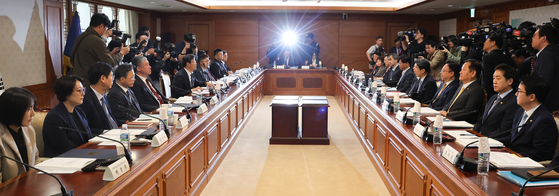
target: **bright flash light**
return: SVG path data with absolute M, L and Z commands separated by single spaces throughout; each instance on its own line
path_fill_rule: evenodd
M 283 34 L 282 41 L 287 45 L 294 45 L 296 42 L 297 37 L 296 37 L 295 33 L 291 32 L 287 32 Z

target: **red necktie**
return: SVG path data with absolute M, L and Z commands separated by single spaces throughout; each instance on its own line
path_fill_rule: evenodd
M 149 80 L 147 79 L 146 78 L 146 82 L 148 86 L 152 92 L 156 97 L 158 100 L 160 104 L 163 104 L 164 103 L 161 97 L 160 96 L 155 90 L 152 86 Z

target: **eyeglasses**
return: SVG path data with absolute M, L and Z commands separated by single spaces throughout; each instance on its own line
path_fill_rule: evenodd
M 81 93 L 85 93 L 86 89 L 85 91 L 85 88 L 80 88 L 75 91 L 76 92 Z
M 516 94 L 518 94 L 522 93 L 526 94 L 526 91 L 517 91 Z

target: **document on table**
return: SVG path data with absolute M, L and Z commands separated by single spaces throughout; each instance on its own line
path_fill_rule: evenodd
M 398 91 L 397 88 L 393 87 L 388 87 L 386 88 L 387 92 L 396 91 Z M 377 88 L 377 91 L 381 91 L 383 89 L 381 88 Z
M 50 173 L 61 174 L 70 174 L 80 170 L 85 166 L 89 164 L 94 161 L 95 161 L 95 159 L 89 158 L 62 158 L 54 157 L 38 164 L 34 167 L 36 167 L 40 169 L 45 170 Z
M 175 104 L 192 104 L 193 101 L 192 96 L 185 96 L 178 98 L 175 102 Z
M 181 113 L 183 111 L 184 107 L 180 106 L 181 107 L 172 107 L 172 110 L 176 113 Z M 159 112 L 161 108 L 160 108 L 156 110 L 158 111 Z
M 396 93 L 400 96 L 406 96 L 406 93 L 402 93 L 392 92 L 387 92 L 386 97 L 387 95 L 387 98 L 395 97 L 394 96 Z
M 411 99 L 413 98 L 400 98 L 400 103 L 403 104 L 414 104 L 418 101 Z
M 519 169 L 526 168 L 532 168 L 543 167 L 542 165 L 528 157 L 519 157 L 513 154 L 512 154 L 505 152 L 491 152 L 490 155 L 490 162 L 494 165 L 498 167 L 500 169 L 510 169 L 521 168 Z
M 436 115 L 440 114 L 440 112 L 431 108 L 427 107 L 421 107 L 421 111 L 420 109 L 421 115 Z M 408 113 L 408 115 L 413 112 L 413 107 Z M 405 107 L 406 111 L 409 107 Z

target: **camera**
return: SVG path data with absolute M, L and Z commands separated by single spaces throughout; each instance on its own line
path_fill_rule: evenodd
M 409 35 L 408 36 L 410 42 L 415 40 L 415 36 L 414 35 L 416 31 L 416 29 L 415 28 L 411 28 L 405 31 L 400 31 L 397 33 L 399 40 L 401 36 L 402 37 L 401 41 L 405 40 L 405 35 Z
M 184 35 L 184 39 L 186 42 L 191 43 L 191 44 L 196 42 L 196 38 L 195 34 L 192 33 L 188 33 Z
M 142 50 L 145 47 L 141 45 L 145 44 L 147 42 L 146 40 L 142 40 L 138 45 L 137 47 L 132 47 L 131 45 L 130 49 L 130 53 L 136 54 L 140 54 Z
M 108 29 L 112 29 L 113 30 L 112 32 L 112 36 L 118 36 L 118 37 L 122 36 L 123 33 L 121 32 L 123 31 L 119 31 L 115 30 L 116 25 L 120 24 L 119 23 L 119 20 L 114 20 L 109 24 Z

